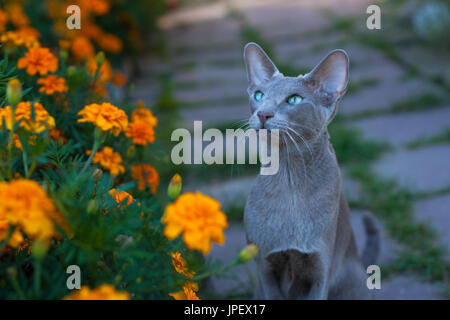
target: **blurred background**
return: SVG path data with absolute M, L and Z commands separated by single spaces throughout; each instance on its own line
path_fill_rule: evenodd
M 242 58 L 244 44 L 251 41 L 259 43 L 285 75 L 294 76 L 308 72 L 331 50 L 338 48 L 346 50 L 350 58 L 350 86 L 340 105 L 339 115 L 330 127 L 331 138 L 343 172 L 345 193 L 352 209 L 352 221 L 359 248 L 363 247 L 365 241 L 360 219 L 362 212 L 370 212 L 378 218 L 383 237 L 379 262 L 382 272 L 382 289 L 375 292 L 376 297 L 382 299 L 445 299 L 449 297 L 450 187 L 450 68 L 449 49 L 450 11 L 448 1 L 282 0 L 256 0 L 167 1 L 170 11 L 158 18 L 158 36 L 163 54 L 147 56 L 140 61 L 141 77 L 135 81 L 136 88 L 133 94 L 136 99 L 149 99 L 150 92 L 163 98 L 171 107 L 170 126 L 192 128 L 194 120 L 203 120 L 203 127 L 238 128 L 249 115 L 246 76 Z M 230 262 L 245 243 L 242 219 L 246 196 L 258 171 L 258 167 L 247 165 L 220 166 L 192 165 L 176 168 L 185 178 L 185 190 L 199 190 L 220 200 L 231 222 L 224 247 L 216 246 L 208 258 Z M 255 279 L 252 265 L 248 264 L 232 271 L 229 277 L 211 280 L 209 284 L 210 298 L 250 298 Z M 365 24 L 369 16 L 365 9 L 373 3 L 381 8 L 381 30 L 369 30 Z

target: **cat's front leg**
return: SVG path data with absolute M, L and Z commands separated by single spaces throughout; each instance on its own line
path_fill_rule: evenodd
M 259 285 L 258 292 L 256 292 L 255 297 L 262 299 L 273 300 L 280 300 L 284 298 L 280 290 L 278 279 L 276 277 L 274 272 L 268 262 L 263 260 L 264 261 L 258 261 L 257 265 Z

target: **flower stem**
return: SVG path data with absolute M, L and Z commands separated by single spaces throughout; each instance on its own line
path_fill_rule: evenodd
M 15 277 L 11 279 L 11 283 L 14 289 L 18 295 L 21 300 L 26 300 L 26 297 L 17 280 Z
M 208 271 L 202 274 L 195 276 L 193 280 L 195 281 L 199 281 L 204 279 L 210 276 L 220 274 L 225 272 L 239 264 L 240 264 L 240 260 L 236 259 L 234 261 L 229 264 L 215 270 Z
M 95 131 L 95 135 L 94 142 L 91 154 L 90 155 L 84 166 L 80 172 L 80 177 L 91 163 L 92 161 L 92 160 L 100 145 L 102 140 L 102 134 L 99 128 L 96 128 Z
M 41 284 L 42 263 L 42 259 L 38 258 L 36 260 L 34 271 L 34 289 L 35 297 L 37 298 L 39 295 Z

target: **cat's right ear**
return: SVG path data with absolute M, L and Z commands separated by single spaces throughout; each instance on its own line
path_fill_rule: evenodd
M 275 65 L 261 47 L 255 43 L 249 43 L 245 46 L 244 53 L 244 59 L 246 67 L 248 81 L 250 85 L 258 86 L 270 80 L 273 76 L 279 72 Z

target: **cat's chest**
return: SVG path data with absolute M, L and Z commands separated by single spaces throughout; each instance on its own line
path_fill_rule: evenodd
M 248 241 L 257 244 L 262 252 L 266 254 L 273 251 L 280 251 L 290 249 L 296 249 L 303 252 L 313 252 L 322 245 L 322 238 L 325 230 L 330 223 L 330 219 L 334 214 L 334 209 L 315 201 L 314 196 L 307 197 L 297 190 L 290 190 L 284 187 L 265 187 L 264 184 L 256 184 L 249 195 L 245 212 L 244 220 Z M 317 215 L 318 212 L 327 214 L 321 215 Z

